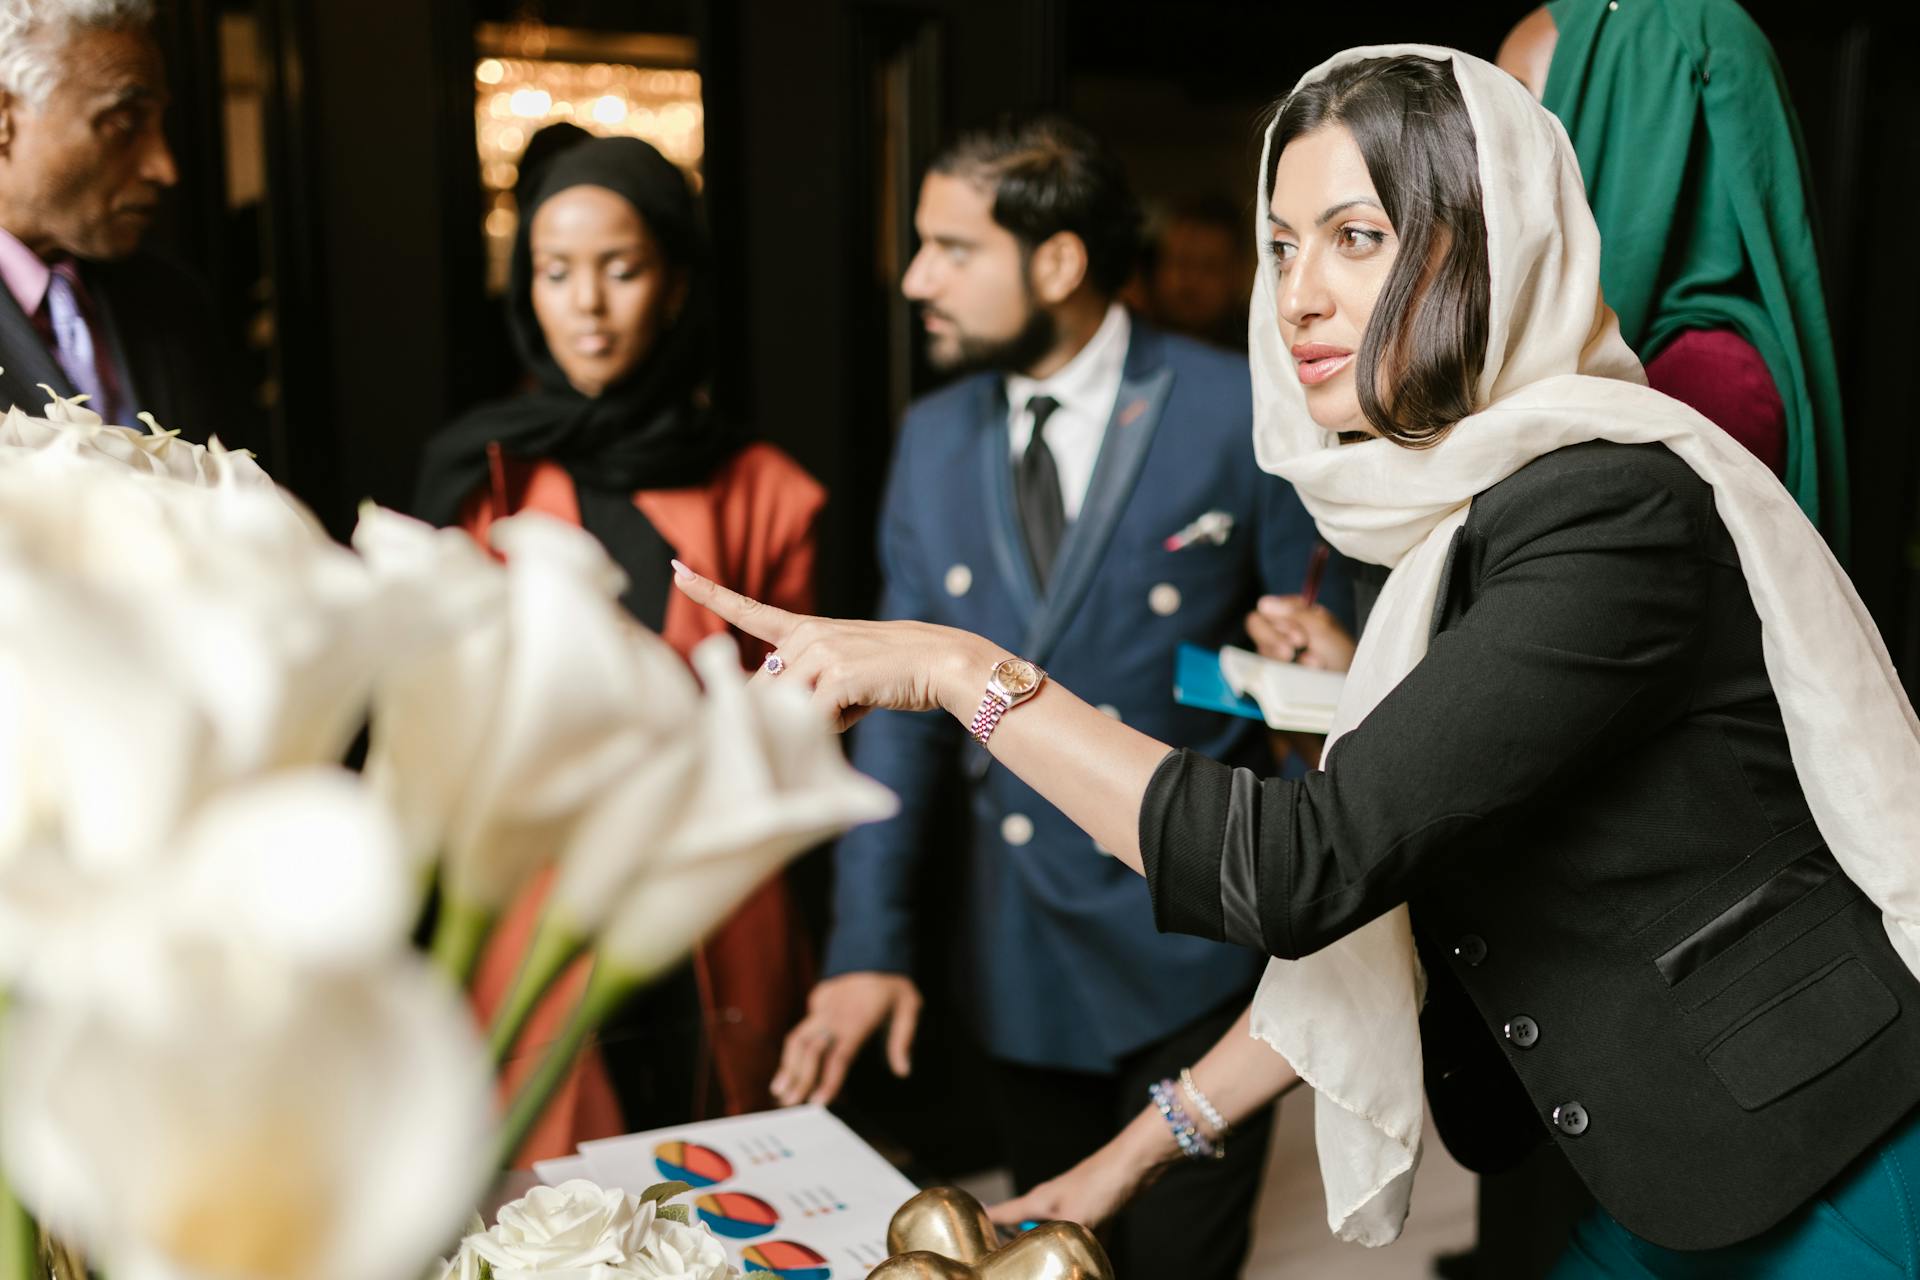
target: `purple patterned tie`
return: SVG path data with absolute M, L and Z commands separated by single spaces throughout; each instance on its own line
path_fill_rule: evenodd
M 115 422 L 115 405 L 101 367 L 89 318 L 89 300 L 79 279 L 76 265 L 70 258 L 53 264 L 46 297 L 47 313 L 54 341 L 56 359 L 75 390 L 88 396 L 87 405 L 107 423 Z

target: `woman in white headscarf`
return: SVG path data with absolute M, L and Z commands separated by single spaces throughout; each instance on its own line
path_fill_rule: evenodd
M 1259 460 L 1295 485 L 1330 543 L 1391 570 L 1357 651 L 1322 770 L 1297 781 L 1262 780 L 1165 747 L 1105 717 L 987 641 L 939 627 L 798 619 L 682 572 L 681 589 L 778 647 L 768 673 L 805 686 L 844 724 L 871 706 L 946 710 L 970 724 L 996 757 L 1147 878 L 1161 928 L 1255 945 L 1275 958 L 1246 1025 L 1157 1096 L 1114 1145 L 1000 1215 L 1100 1217 L 1174 1153 L 1205 1159 L 1230 1123 L 1299 1077 L 1313 1086 L 1330 1225 L 1343 1237 L 1379 1245 L 1398 1234 L 1421 1141 L 1422 1077 L 1448 1146 L 1470 1167 L 1501 1168 L 1541 1140 L 1557 1143 L 1599 1203 L 1556 1275 L 1914 1276 L 1920 1257 L 1907 1188 L 1920 1170 L 1920 729 L 1869 617 L 1822 541 L 1772 474 L 1706 418 L 1651 389 L 1599 294 L 1599 239 L 1564 131 L 1516 82 L 1482 61 L 1441 48 L 1353 49 L 1308 74 L 1276 115 L 1262 168 L 1261 261 L 1250 326 Z

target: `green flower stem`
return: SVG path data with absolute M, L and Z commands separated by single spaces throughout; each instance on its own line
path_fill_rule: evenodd
M 31 1216 L 12 1194 L 4 1179 L 0 1176 L 0 1280 L 34 1280 L 40 1264 L 38 1229 Z
M 495 914 L 492 910 L 450 898 L 444 898 L 431 946 L 432 959 L 459 987 L 466 988 L 485 942 L 494 924 Z
M 595 964 L 582 995 L 563 1033 L 550 1045 L 535 1070 L 516 1092 L 504 1118 L 497 1146 L 497 1168 L 508 1170 L 589 1039 L 628 998 L 648 984 L 651 977 L 613 968 L 601 961 Z
M 0 1168 L 0 1280 L 33 1280 L 40 1266 L 38 1229 L 31 1216 L 13 1194 L 4 1172 Z M 3 1039 L 9 998 L 5 990 L 0 990 L 0 1039 Z
M 496 1064 L 504 1063 L 542 997 L 586 947 L 587 935 L 555 919 L 549 914 L 543 917 L 506 997 L 496 1011 L 490 1033 L 491 1047 Z

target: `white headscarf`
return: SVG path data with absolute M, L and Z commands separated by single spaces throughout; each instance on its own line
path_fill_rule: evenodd
M 1701 414 L 1651 389 L 1599 293 L 1600 240 L 1571 145 L 1560 123 L 1513 78 L 1482 60 L 1445 48 L 1399 45 L 1349 49 L 1301 78 L 1304 87 L 1346 62 L 1410 54 L 1451 63 L 1474 129 L 1488 238 L 1491 296 L 1488 348 L 1473 411 L 1432 448 L 1412 451 L 1380 438 L 1343 446 L 1309 416 L 1297 371 L 1277 328 L 1274 274 L 1265 222 L 1273 157 L 1264 154 L 1256 230 L 1262 257 L 1249 317 L 1257 455 L 1263 468 L 1292 482 L 1326 539 L 1346 554 L 1392 568 L 1359 645 L 1327 745 L 1358 723 L 1421 660 L 1448 546 L 1475 496 L 1543 454 L 1583 441 L 1662 442 L 1713 487 L 1718 513 L 1733 537 L 1761 624 L 1763 654 L 1811 813 L 1842 869 L 1883 911 L 1887 933 L 1909 968 L 1920 974 L 1920 731 L 1875 625 L 1821 538 L 1768 469 Z M 1340 1237 L 1378 1246 L 1397 1237 L 1404 1217 L 1421 1138 L 1420 974 L 1404 906 L 1302 961 L 1273 960 L 1254 1000 L 1252 1031 L 1283 1055 L 1317 1091 L 1316 1132 L 1331 1227 Z

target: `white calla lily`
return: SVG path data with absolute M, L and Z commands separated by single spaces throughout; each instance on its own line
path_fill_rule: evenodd
M 620 972 L 650 976 L 685 953 L 776 869 L 802 851 L 849 828 L 891 816 L 898 806 L 892 792 L 850 767 L 838 739 L 800 688 L 765 679 L 750 683 L 738 666 L 738 650 L 729 636 L 706 640 L 692 656 L 707 691 L 701 719 L 701 753 L 693 794 L 681 821 L 643 866 L 632 888 L 611 914 L 599 939 L 600 963 Z
M 494 543 L 507 555 L 507 663 L 498 680 L 497 705 L 447 840 L 445 887 L 451 901 L 478 909 L 498 910 L 537 867 L 557 857 L 583 814 L 612 786 L 642 765 L 649 740 L 689 717 L 696 702 L 692 682 L 668 647 L 632 621 L 617 600 L 622 576 L 595 539 L 579 528 L 538 514 L 522 514 L 494 525 Z
M 326 974 L 382 962 L 406 946 L 417 894 L 400 857 L 391 817 L 360 781 L 342 768 L 313 768 L 280 773 L 223 790 L 203 805 L 180 832 L 133 865 L 102 868 L 77 863 L 54 843 L 35 844 L 0 865 L 0 986 L 52 1005 L 109 1010 L 119 1021 L 156 1031 L 193 1015 L 194 990 L 169 985 L 187 969 L 167 957 L 194 953 L 197 965 L 245 970 L 258 964 Z
M 385 966 L 323 976 L 268 965 L 247 971 L 183 963 L 177 982 L 197 992 L 199 1013 L 156 1027 L 130 1027 L 97 1009 L 29 1004 L 9 1017 L 0 1093 L 0 1137 L 9 1174 L 22 1199 L 48 1228 L 83 1245 L 112 1275 L 133 1280 L 412 1280 L 464 1220 L 487 1178 L 490 1077 L 463 1005 L 446 985 L 411 956 L 397 955 Z
M 377 577 L 395 583 L 439 613 L 444 641 L 385 671 L 375 689 L 366 776 L 396 814 L 410 859 L 422 867 L 439 854 L 491 732 L 509 654 L 506 571 L 461 529 L 443 529 L 367 503 L 353 535 L 353 545 Z

